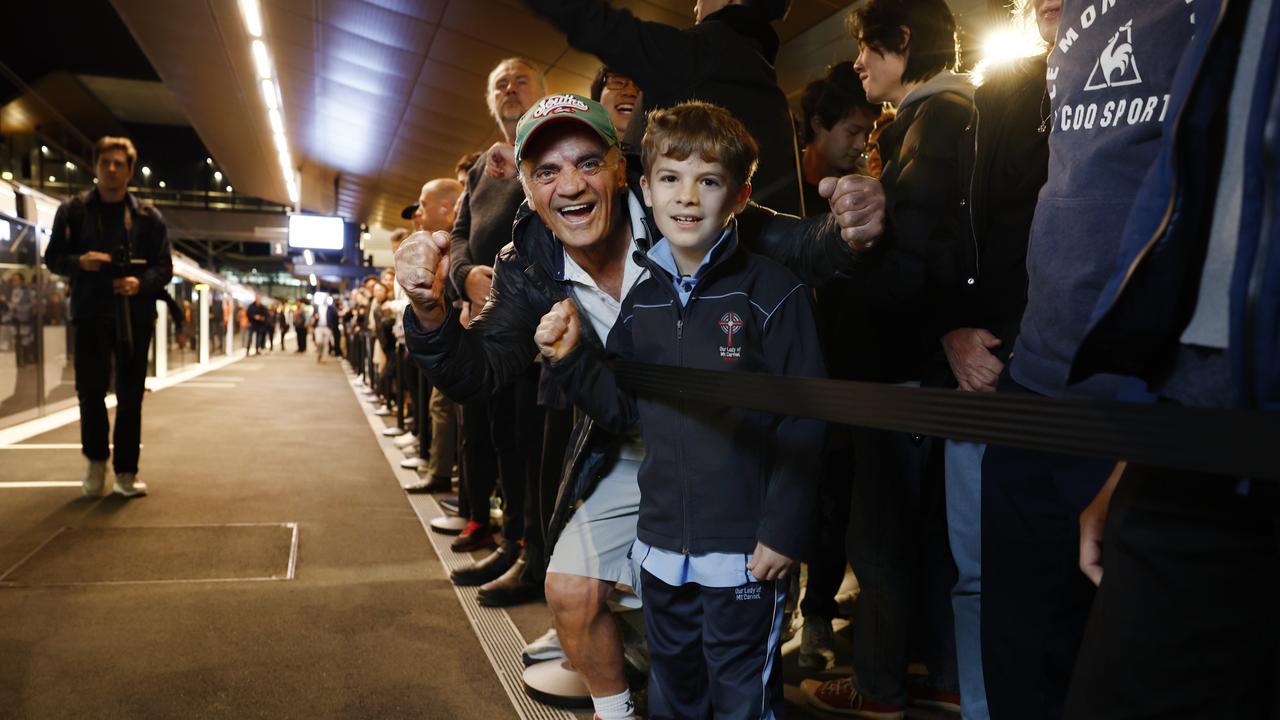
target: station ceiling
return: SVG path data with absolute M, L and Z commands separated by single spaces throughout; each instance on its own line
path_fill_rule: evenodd
M 424 179 L 451 175 L 458 156 L 490 145 L 499 135 L 483 101 L 487 73 L 501 58 L 521 54 L 546 68 L 549 90 L 584 92 L 599 63 L 594 57 L 571 50 L 560 33 L 524 8 L 520 0 L 261 0 L 263 35 L 273 58 L 291 154 L 301 173 L 300 191 L 302 208 L 389 228 L 403 225 L 399 211 L 415 198 Z M 287 204 L 286 181 L 279 166 L 250 44 L 237 0 L 112 0 L 124 23 L 209 150 L 236 181 L 237 191 Z M 844 0 L 795 0 L 791 14 L 779 28 L 784 43 L 849 7 Z M 693 24 L 693 0 L 615 0 L 642 18 L 684 27 Z

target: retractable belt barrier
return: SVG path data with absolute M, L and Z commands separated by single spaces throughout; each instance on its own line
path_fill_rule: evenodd
M 725 405 L 856 426 L 1089 457 L 1121 459 L 1137 464 L 1249 478 L 1280 478 L 1280 413 L 1199 408 L 1168 404 L 1152 404 L 1053 398 L 1015 394 L 963 392 L 934 388 L 916 388 L 874 383 L 703 370 L 622 362 L 614 366 L 621 385 L 637 393 L 714 405 Z

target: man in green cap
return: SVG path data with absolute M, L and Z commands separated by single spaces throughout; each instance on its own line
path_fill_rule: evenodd
M 405 317 L 405 337 L 412 356 L 443 392 L 458 403 L 490 394 L 520 376 L 539 351 L 533 337 L 542 317 L 559 301 L 572 298 L 582 322 L 580 341 L 602 347 L 630 290 L 646 277 L 646 270 L 630 259 L 658 239 L 637 188 L 628 187 L 626 163 L 606 109 L 588 98 L 568 94 L 543 97 L 519 119 L 515 135 L 515 158 L 527 203 L 516 213 L 511 242 L 497 257 L 489 300 L 464 332 L 444 298 L 449 269 L 449 236 L 444 233 L 414 233 L 396 252 L 396 275 L 411 302 Z M 644 451 L 636 436 L 616 436 L 597 427 L 585 413 L 579 413 L 561 476 L 561 487 L 546 539 L 552 551 L 545 588 L 564 652 L 584 676 L 600 718 L 632 717 L 623 666 L 620 637 L 606 602 L 615 585 L 637 586 L 626 552 L 635 538 L 639 496 L 635 472 Z M 786 265 L 808 284 L 822 284 L 857 264 L 856 254 L 841 237 L 842 228 L 878 226 L 884 209 L 879 204 L 865 211 L 801 220 L 752 206 L 738 219 L 742 241 L 749 247 Z

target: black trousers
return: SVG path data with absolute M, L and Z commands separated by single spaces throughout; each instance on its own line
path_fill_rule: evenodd
M 833 620 L 839 612 L 835 597 L 843 581 L 848 565 L 845 544 L 850 512 L 850 498 L 854 468 L 854 456 L 849 428 L 844 426 L 829 426 L 828 443 L 824 458 L 823 474 L 819 487 L 819 501 L 815 516 L 816 538 L 808 563 L 808 571 L 805 596 L 800 605 L 803 616 Z
M 136 318 L 133 324 L 133 352 L 130 356 L 118 343 L 115 319 L 108 317 L 76 320 L 75 345 L 75 384 L 80 408 L 82 453 L 91 460 L 104 461 L 112 457 L 108 441 L 109 425 L 105 396 L 112 384 L 113 375 L 117 403 L 114 436 L 115 449 L 113 467 L 116 473 L 138 471 L 141 424 L 141 408 L 148 362 L 148 352 L 154 327 L 150 318 Z
M 648 690 L 649 717 L 655 720 L 686 720 L 691 718 L 742 719 L 765 717 L 768 707 L 776 718 L 784 715 L 783 678 L 780 645 L 782 617 L 788 583 L 773 581 L 749 583 L 735 587 L 706 587 L 693 583 L 671 587 L 647 571 L 642 571 L 642 592 L 644 619 L 651 666 Z
M 857 460 L 851 494 L 847 538 L 848 560 L 859 580 L 861 591 L 853 610 L 852 664 L 857 688 L 876 702 L 905 706 L 907 664 L 919 659 L 929 667 L 931 684 L 940 690 L 954 692 L 957 688 L 954 629 L 950 592 L 957 578 L 947 535 L 941 440 L 878 430 L 854 429 L 854 450 Z
M 1104 579 L 1097 593 L 1076 664 L 1065 717 L 1094 720 L 1130 718 L 1280 718 L 1280 544 L 1280 485 L 1259 481 L 1242 487 L 1238 479 L 1143 467 L 1129 467 L 1113 495 L 1104 535 Z
M 494 448 L 489 417 L 489 398 L 478 398 L 459 406 L 460 444 L 460 516 L 482 524 L 489 524 L 490 499 L 496 486 L 498 469 L 496 452 Z
M 1079 515 L 1100 490 L 1115 464 L 1111 460 L 1094 460 L 993 445 L 987 448 L 982 465 L 982 577 L 981 624 L 983 669 L 990 715 L 993 720 L 1012 718 L 1060 718 L 1076 656 L 1095 589 L 1078 568 Z
M 305 325 L 296 325 L 294 326 L 298 344 L 298 352 L 305 352 L 306 350 L 307 330 Z
M 541 534 L 537 529 L 540 524 L 537 475 L 541 466 L 544 420 L 544 410 L 537 404 L 539 365 L 532 362 L 524 373 L 492 396 L 489 409 L 492 442 L 497 453 L 499 481 L 501 485 L 504 502 L 503 538 L 513 541 L 526 541 L 531 534 L 538 536 L 533 542 L 540 542 Z M 534 533 L 527 532 L 527 528 L 534 528 Z

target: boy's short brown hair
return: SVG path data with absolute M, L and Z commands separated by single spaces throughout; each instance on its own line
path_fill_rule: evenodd
M 647 175 L 661 156 L 683 162 L 696 152 L 704 162 L 719 162 L 729 173 L 729 180 L 737 185 L 736 190 L 749 184 L 758 164 L 759 151 L 757 143 L 741 122 L 720 106 L 700 101 L 688 101 L 669 108 L 651 111 L 648 115 L 646 129 L 642 142 L 642 162 Z
M 130 170 L 136 166 L 137 152 L 133 144 L 129 138 L 113 136 L 104 136 L 96 142 L 93 149 L 92 161 L 95 168 L 100 156 L 106 152 L 113 150 L 123 151 L 127 157 Z

